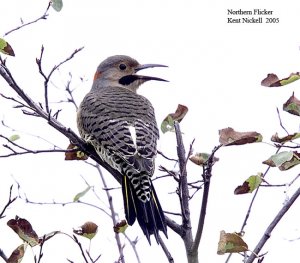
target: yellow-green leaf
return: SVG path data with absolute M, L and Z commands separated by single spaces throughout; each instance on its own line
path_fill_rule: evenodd
M 299 72 L 295 73 L 292 73 L 288 78 L 284 79 L 283 78 L 280 82 L 281 85 L 286 85 L 291 83 L 295 81 L 300 79 Z
M 10 136 L 9 140 L 11 141 L 15 141 L 21 138 L 20 137 L 20 136 L 16 134 L 15 134 L 11 136 Z
M 76 202 L 88 192 L 92 187 L 93 186 L 88 186 L 84 191 L 80 192 L 77 194 L 76 195 L 73 200 L 75 202 Z
M 124 233 L 126 230 L 128 226 L 128 224 L 126 220 L 122 220 L 121 222 L 117 223 L 114 227 L 114 232 L 117 233 Z
M 204 153 L 196 153 L 196 154 L 192 156 L 189 158 L 191 162 L 192 161 L 195 164 L 201 166 L 207 162 L 207 161 L 211 155 L 212 154 Z M 214 156 L 213 159 L 213 164 L 218 161 L 219 161 L 219 158 L 218 158 Z

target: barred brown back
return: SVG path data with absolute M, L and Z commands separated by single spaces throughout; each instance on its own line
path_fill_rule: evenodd
M 142 96 L 120 87 L 106 87 L 95 91 L 91 91 L 84 99 L 81 105 L 78 114 L 78 121 L 79 131 L 82 137 L 89 141 L 95 148 L 102 159 L 120 172 L 127 175 L 135 189 L 138 197 L 141 201 L 149 200 L 150 196 L 149 189 L 149 177 L 151 177 L 154 171 L 154 160 L 156 153 L 156 145 L 159 134 L 154 114 L 154 110 L 149 100 Z M 135 127 L 136 139 L 135 143 L 129 128 L 131 126 Z

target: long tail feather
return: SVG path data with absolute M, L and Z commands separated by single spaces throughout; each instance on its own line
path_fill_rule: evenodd
M 151 196 L 149 201 L 143 202 L 140 199 L 139 200 L 126 176 L 124 176 L 122 184 L 123 196 L 125 212 L 126 219 L 129 225 L 131 225 L 135 222 L 136 218 L 138 222 L 150 245 L 151 244 L 150 237 L 153 234 L 155 237 L 158 244 L 159 244 L 158 231 L 162 231 L 167 238 L 167 229 L 164 214 L 156 194 L 154 187 L 151 182 Z

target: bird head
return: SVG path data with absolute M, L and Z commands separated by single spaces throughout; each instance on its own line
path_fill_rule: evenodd
M 120 87 L 128 89 L 134 92 L 137 90 L 140 85 L 147 81 L 151 80 L 164 81 L 168 81 L 163 79 L 155 77 L 140 75 L 135 74 L 140 70 L 155 67 L 166 67 L 168 66 L 157 64 L 140 64 L 134 59 L 128 56 L 122 55 L 115 55 L 108 58 L 101 63 L 100 63 L 94 76 L 94 81 L 92 89 L 102 88 L 111 86 L 114 87 Z

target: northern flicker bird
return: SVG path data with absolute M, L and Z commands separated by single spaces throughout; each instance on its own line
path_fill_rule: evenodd
M 122 186 L 125 214 L 128 224 L 132 225 L 136 219 L 151 245 L 150 237 L 153 233 L 158 243 L 158 232 L 160 229 L 167 237 L 167 229 L 163 212 L 150 177 L 154 174 L 154 164 L 157 151 L 157 141 L 159 137 L 159 133 L 156 121 L 153 107 L 149 100 L 142 96 L 137 94 L 137 90 L 142 83 L 150 80 L 165 81 L 164 79 L 154 77 L 138 75 L 136 73 L 140 70 L 152 67 L 165 67 L 164 65 L 154 64 L 147 64 L 141 65 L 134 59 L 130 57 L 122 55 L 110 56 L 100 64 L 94 76 L 94 81 L 90 91 L 83 100 L 79 108 L 77 116 L 77 122 L 79 131 L 82 138 L 93 146 L 101 159 L 117 170 L 123 175 L 122 182 Z

